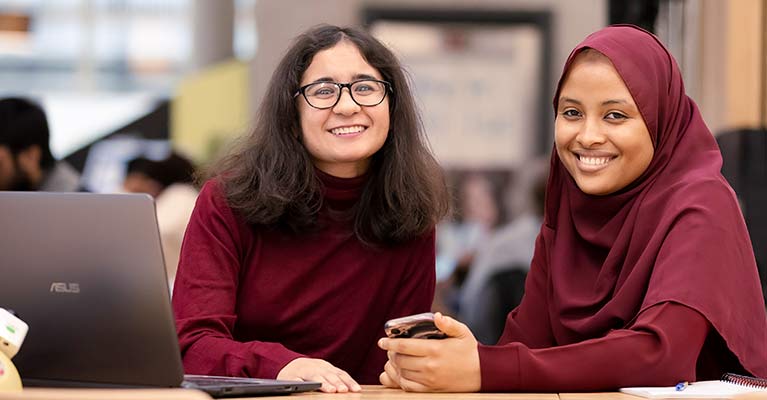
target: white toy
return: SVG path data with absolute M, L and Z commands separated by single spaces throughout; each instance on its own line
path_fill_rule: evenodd
M 28 325 L 24 322 L 9 312 L 0 307 L 0 392 L 19 391 L 22 389 L 21 379 L 11 359 L 18 351 L 28 331 Z

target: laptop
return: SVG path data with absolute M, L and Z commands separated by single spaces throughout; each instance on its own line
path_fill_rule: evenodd
M 309 391 L 319 388 L 321 383 L 260 379 L 196 376 L 184 376 L 153 200 L 149 195 L 135 194 L 50 193 L 36 192 L 0 192 L 0 307 L 12 310 L 30 326 L 27 336 L 14 361 L 26 386 L 81 387 L 181 387 L 200 389 L 215 397 L 267 395 Z

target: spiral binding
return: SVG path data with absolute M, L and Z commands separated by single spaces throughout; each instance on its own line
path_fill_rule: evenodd
M 730 373 L 725 373 L 721 378 L 722 381 L 730 382 L 739 385 L 747 387 L 756 388 L 767 388 L 767 379 L 758 378 L 754 377 L 746 376 Z

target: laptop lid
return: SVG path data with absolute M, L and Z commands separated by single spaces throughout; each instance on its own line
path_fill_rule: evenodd
M 153 201 L 150 196 L 138 194 L 50 193 L 38 192 L 0 192 L 0 307 L 14 310 L 29 326 L 27 337 L 14 361 L 25 384 L 56 386 L 133 386 L 180 387 L 184 378 Z M 258 388 L 232 390 L 228 381 L 217 387 L 214 382 L 199 388 L 215 395 L 238 395 L 268 391 L 277 393 L 315 389 L 320 384 L 295 382 L 271 384 L 262 379 Z

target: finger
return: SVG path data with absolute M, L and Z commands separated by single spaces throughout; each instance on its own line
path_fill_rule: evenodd
M 404 390 L 410 392 L 431 392 L 436 391 L 418 382 L 410 380 L 401 376 L 400 375 L 399 382 L 399 386 Z
M 414 356 L 407 355 L 403 354 L 395 353 L 390 359 L 393 365 L 399 369 L 422 370 L 424 365 L 427 361 L 426 357 Z
M 320 391 L 327 393 L 334 393 L 337 391 L 335 386 L 328 382 L 323 376 L 318 374 L 318 375 L 311 376 L 310 378 L 305 380 L 313 381 L 322 383 L 321 384 Z
M 395 361 L 396 355 L 398 353 L 391 351 L 387 351 L 387 357 L 389 361 L 393 362 Z
M 388 361 L 387 364 L 391 364 L 393 367 L 398 368 L 397 362 L 396 358 L 398 353 L 392 351 L 388 351 L 387 354 Z
M 397 382 L 399 378 L 399 373 L 396 366 L 390 362 L 387 362 L 384 367 L 384 370 L 390 378 L 391 379 L 395 382 Z
M 439 313 L 435 313 L 434 321 L 437 328 L 438 328 L 446 334 L 451 337 L 456 337 L 460 338 L 465 336 L 472 335 L 470 329 L 464 324 L 450 317 L 445 316 L 438 312 Z
M 403 376 L 423 376 L 420 374 L 416 371 L 409 370 L 407 369 L 403 369 L 390 362 L 386 362 L 384 369 L 390 379 L 396 383 L 398 383 Z M 416 381 L 420 382 L 422 380 L 418 379 Z M 414 380 L 411 377 L 410 380 Z
M 344 383 L 339 376 L 339 373 L 336 371 L 329 371 L 323 375 L 326 381 L 330 384 L 334 386 L 337 392 L 341 393 L 345 393 L 349 391 L 349 389 Z
M 349 390 L 353 392 L 357 392 L 361 391 L 361 387 L 346 371 L 340 370 L 338 375 L 342 382 L 346 385 Z
M 399 388 L 399 375 L 396 369 L 396 367 L 389 362 L 387 362 L 384 367 L 384 373 L 380 376 L 381 383 L 388 387 Z
M 434 382 L 435 377 L 433 373 L 426 373 L 421 371 L 417 371 L 405 369 L 399 369 L 399 374 L 400 380 L 404 380 L 420 384 L 426 387 L 430 388 L 430 391 L 434 391 Z
M 404 354 L 416 356 L 424 356 L 428 354 L 434 341 L 430 340 L 416 339 L 391 339 L 385 338 L 379 340 L 379 346 L 384 350 Z
M 382 385 L 389 388 L 399 388 L 399 385 L 393 380 L 390 377 L 386 372 L 382 372 L 379 376 L 379 380 Z
M 327 382 L 322 382 L 320 389 L 321 392 L 330 393 L 334 393 L 336 392 L 336 388 L 332 385 Z M 317 379 L 312 379 L 312 380 L 316 381 L 320 381 Z

